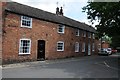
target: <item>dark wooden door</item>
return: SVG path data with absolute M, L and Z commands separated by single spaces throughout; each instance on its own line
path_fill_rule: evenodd
M 45 60 L 45 41 L 43 40 L 38 40 L 38 48 L 37 59 L 40 60 Z

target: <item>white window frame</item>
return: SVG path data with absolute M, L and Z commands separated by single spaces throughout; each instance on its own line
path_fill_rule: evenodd
M 25 16 L 21 16 L 21 27 L 28 28 L 32 28 L 32 18 Z M 30 26 L 28 26 L 22 25 L 23 20 L 28 21 L 30 21 Z M 30 18 L 30 20 L 24 19 L 22 18 L 25 17 Z
M 86 42 L 83 42 L 82 45 L 82 52 L 85 52 L 85 46 L 86 48 L 85 43 Z
M 91 34 L 92 33 L 88 32 L 88 38 L 91 38 Z
M 92 46 L 92 51 L 95 51 L 95 43 L 93 43 Z
M 19 55 L 22 54 L 30 54 L 31 50 L 31 39 L 20 39 L 19 44 Z M 30 41 L 29 48 L 29 52 L 27 53 L 22 53 L 24 52 L 20 53 L 22 52 L 20 51 L 22 46 L 21 45 L 21 41 L 23 40 L 29 40 Z
M 75 36 L 80 36 L 80 30 L 78 28 L 75 33 L 77 35 Z
M 86 37 L 86 31 L 83 31 L 83 37 Z
M 79 42 L 76 42 L 75 45 L 75 52 L 79 52 Z
M 95 38 L 95 34 L 93 32 L 92 36 L 94 40 Z
M 59 41 L 57 42 L 57 51 L 64 51 L 64 46 L 64 42 L 63 41 Z M 63 44 L 62 46 L 62 50 L 59 50 L 58 47 L 59 45 L 58 44 L 61 43 Z
M 61 34 L 64 34 L 65 32 L 65 26 L 63 25 L 59 25 L 58 27 L 58 31 L 57 32 Z M 59 31 L 60 27 L 62 28 L 62 32 Z

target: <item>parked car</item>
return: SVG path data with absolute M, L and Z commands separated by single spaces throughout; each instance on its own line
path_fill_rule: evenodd
M 112 52 L 111 48 L 102 48 L 98 53 L 98 55 L 111 55 L 112 53 Z
M 112 49 L 111 48 L 107 48 L 107 52 L 109 53 L 110 56 L 112 53 Z
M 117 53 L 117 50 L 116 49 L 112 49 L 112 53 Z

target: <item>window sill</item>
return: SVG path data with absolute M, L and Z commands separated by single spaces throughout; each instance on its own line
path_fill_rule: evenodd
M 86 51 L 81 51 L 84 52 Z
M 30 53 L 19 53 L 19 55 L 30 55 Z
M 56 50 L 59 52 L 63 52 L 65 50 Z
M 21 26 L 21 28 L 27 28 L 31 29 L 33 27 L 29 26 Z
M 75 53 L 79 53 L 79 51 L 75 51 Z
M 64 34 L 64 32 L 57 32 L 60 34 Z

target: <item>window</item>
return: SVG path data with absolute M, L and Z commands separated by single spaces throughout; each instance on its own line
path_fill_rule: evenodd
M 21 27 L 32 28 L 32 18 L 30 18 L 26 16 L 21 16 Z
M 59 25 L 58 29 L 58 33 L 64 33 L 65 26 L 63 25 Z
M 86 37 L 86 31 L 83 31 L 83 37 Z
M 75 52 L 79 52 L 79 43 L 77 41 L 75 44 Z
M 19 54 L 30 54 L 31 42 L 31 40 L 29 39 L 20 39 L 20 43 L 19 47 L 20 45 L 19 50 Z
M 79 36 L 80 34 L 80 30 L 77 29 L 76 32 L 76 36 Z
M 93 32 L 93 39 L 95 39 L 95 34 Z
M 57 51 L 64 51 L 64 42 L 62 41 L 58 41 L 57 44 Z
M 95 44 L 93 43 L 92 47 L 92 51 L 96 50 L 95 49 Z
M 83 43 L 82 46 L 82 52 L 85 52 L 85 43 Z
M 88 32 L 88 38 L 91 38 L 91 34 L 92 33 Z

